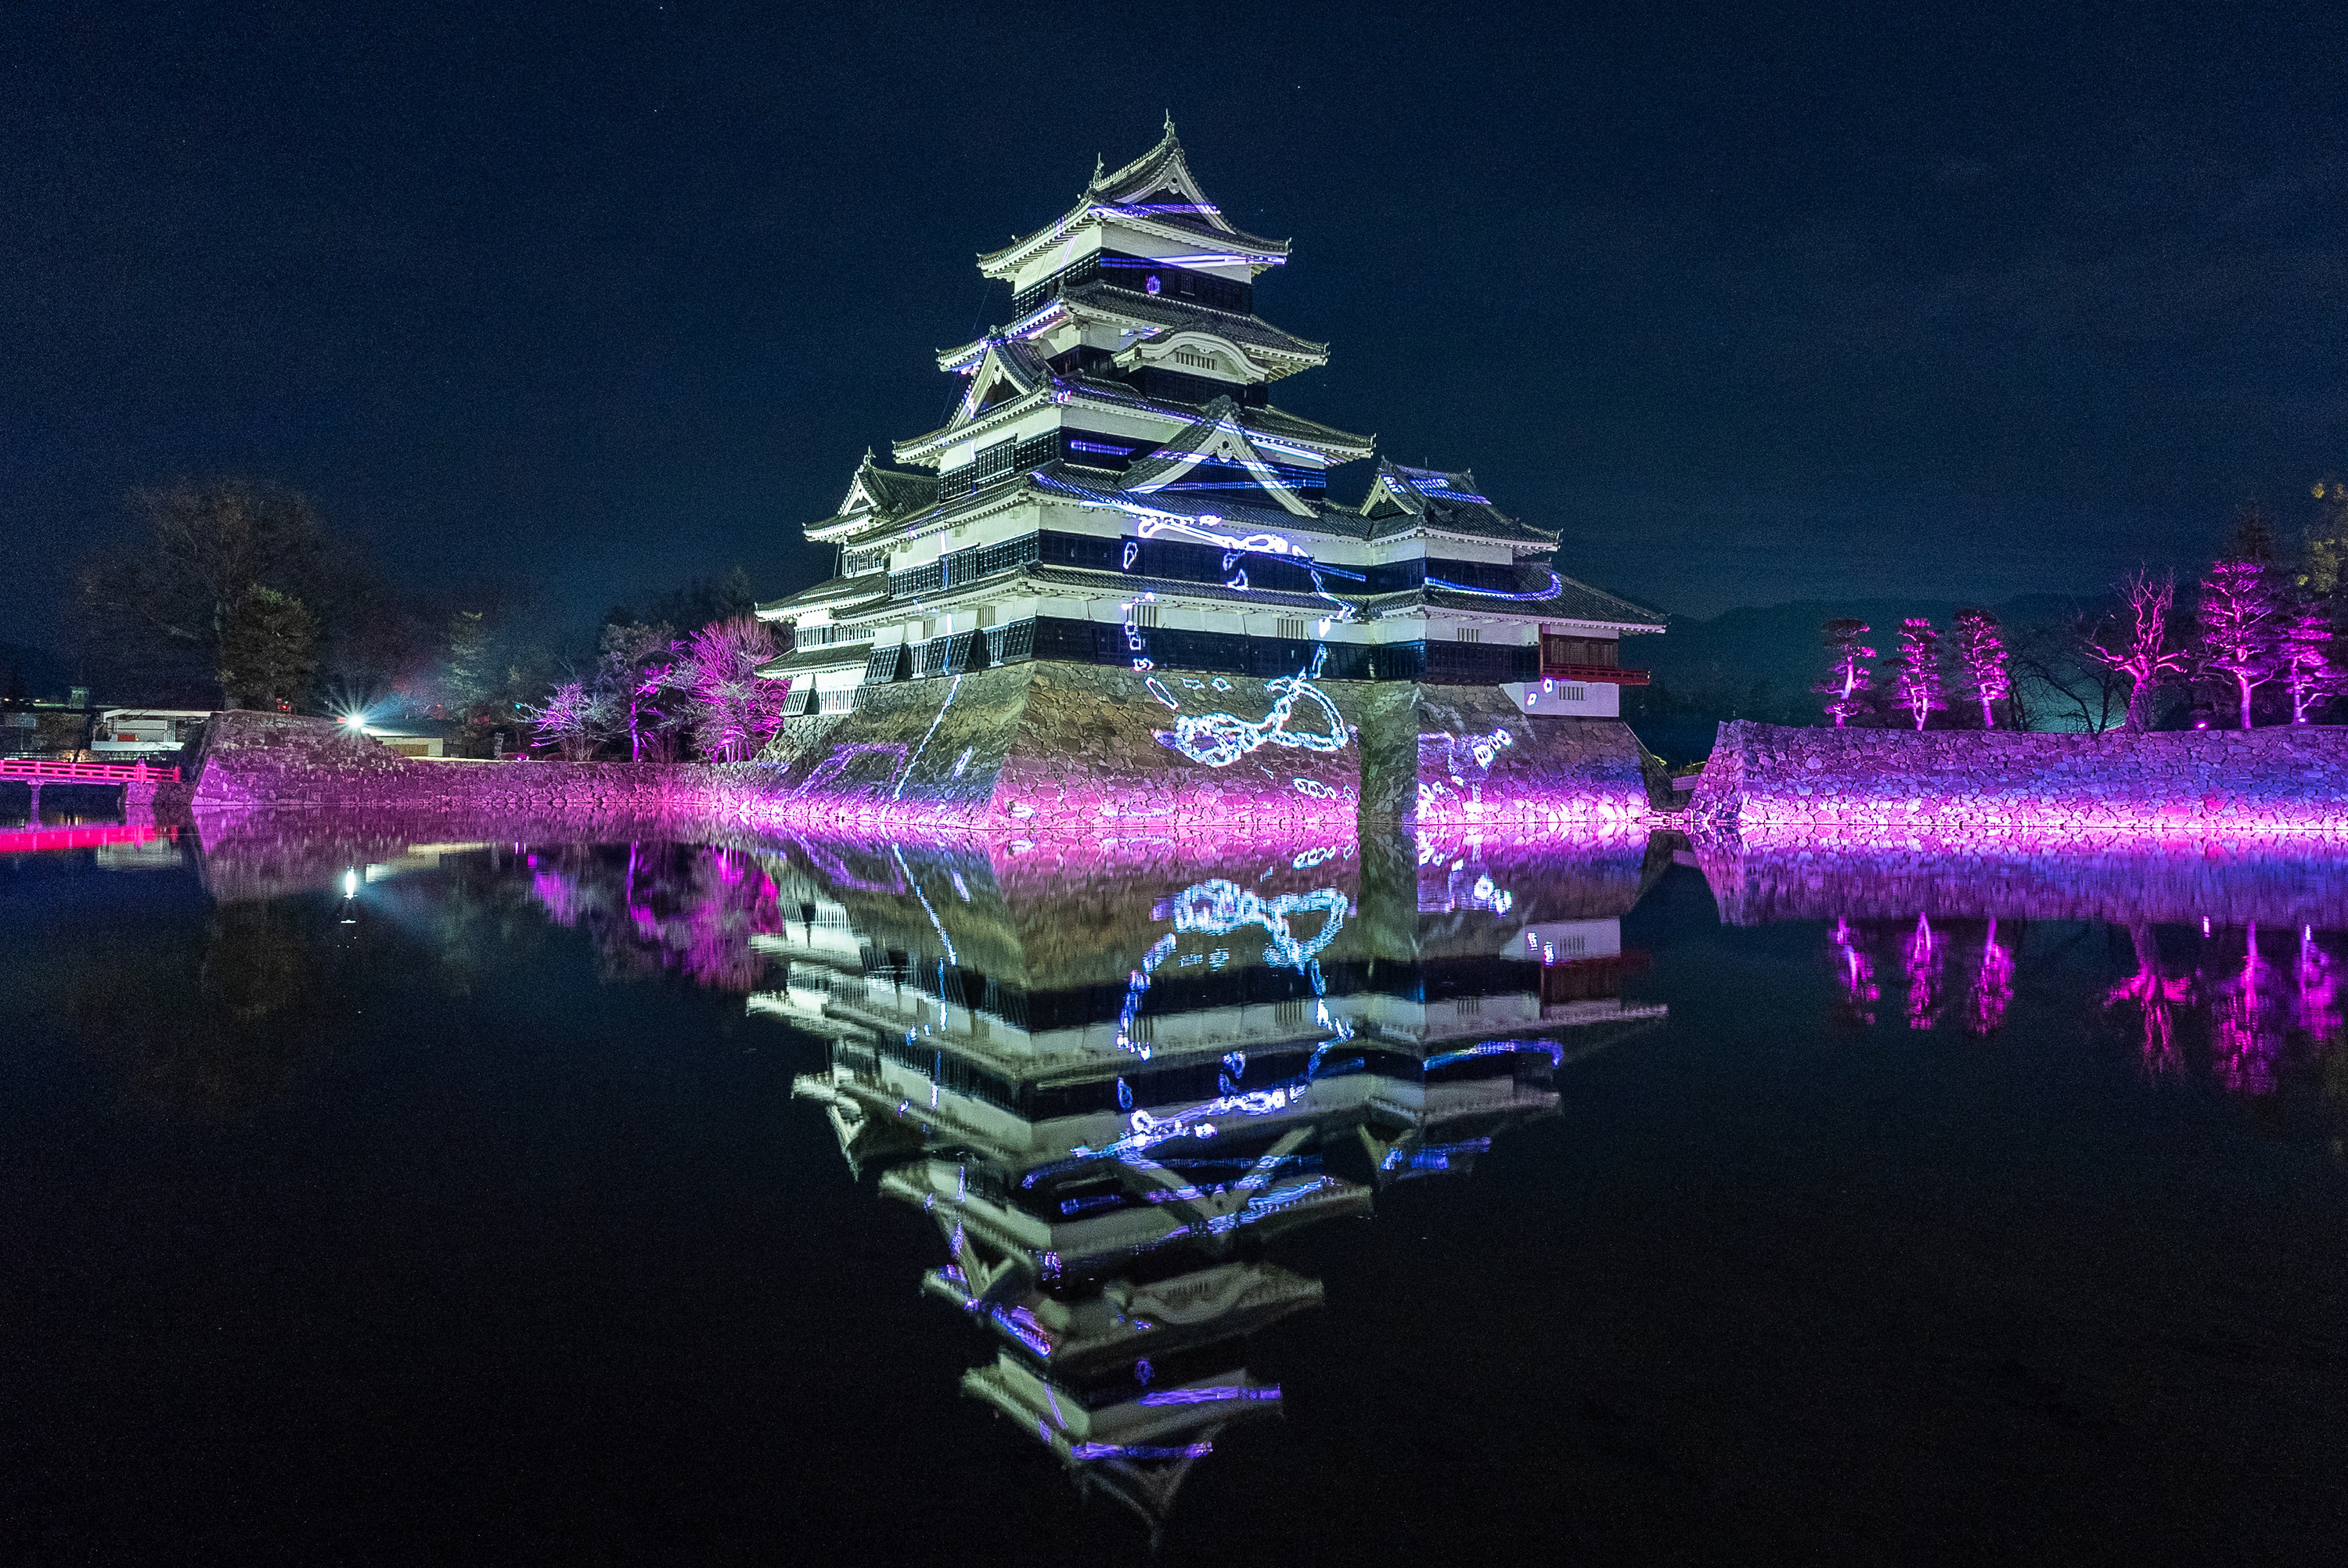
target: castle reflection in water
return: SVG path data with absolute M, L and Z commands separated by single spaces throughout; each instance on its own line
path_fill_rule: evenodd
M 1321 1219 L 1367 1214 L 1395 1183 L 1461 1174 L 1520 1123 L 1555 1113 L 1578 1061 L 1663 1029 L 1668 1014 L 1622 922 L 1675 862 L 1701 869 L 1725 925 L 1816 924 L 1815 968 L 1788 976 L 1841 1028 L 1996 1036 L 2017 1007 L 2061 1009 L 2089 1031 L 2120 1032 L 2156 1079 L 2188 1077 L 2255 1097 L 2302 1075 L 2348 1101 L 2338 973 L 2348 919 L 2348 858 L 2330 853 L 1900 852 L 1817 845 L 1694 851 L 1674 835 L 1629 833 L 1563 845 L 1428 836 L 1170 856 L 1148 842 L 851 844 L 808 839 L 516 846 L 257 831 L 205 845 L 200 866 L 221 906 L 430 871 L 587 934 L 613 979 L 666 974 L 746 996 L 747 1008 L 822 1041 L 822 1061 L 794 1090 L 829 1122 L 850 1172 L 934 1223 L 939 1249 L 905 1264 L 981 1356 L 962 1389 L 1157 1527 L 1188 1474 L 1233 1423 L 1278 1413 L 1282 1389 L 1252 1368 L 1250 1337 L 1322 1301 L 1322 1286 L 1271 1261 L 1267 1244 Z M 2064 979 L 2033 994 L 2033 963 Z
M 1155 1525 L 1186 1475 L 1230 1424 L 1278 1411 L 1282 1390 L 1250 1369 L 1249 1336 L 1321 1300 L 1321 1286 L 1266 1260 L 1265 1243 L 1305 1225 L 1365 1214 L 1392 1184 L 1466 1171 L 1513 1125 L 1553 1112 L 1567 1064 L 1660 1026 L 1666 1009 L 1623 1000 L 1621 983 L 1642 961 L 1622 948 L 1621 924 L 1649 875 L 1642 839 L 1621 838 L 1580 854 L 1510 856 L 1468 844 L 1313 847 L 1170 869 L 1141 860 L 1102 877 L 1028 852 L 800 849 L 778 881 L 785 924 L 753 939 L 783 980 L 749 1002 L 828 1040 L 828 1065 L 798 1080 L 796 1092 L 823 1106 L 852 1169 L 879 1172 L 880 1191 L 932 1216 L 943 1246 L 922 1287 L 995 1340 L 994 1359 L 965 1374 L 962 1386 Z

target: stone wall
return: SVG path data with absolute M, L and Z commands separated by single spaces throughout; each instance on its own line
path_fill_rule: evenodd
M 2090 735 L 1787 728 L 1741 721 L 1724 723 L 1690 806 L 1694 831 L 1753 837 L 1761 829 L 1838 830 L 1887 843 L 1955 834 L 1970 838 L 2054 831 L 2073 837 L 2159 833 L 2179 837 L 2348 834 L 2348 728 L 2281 726 L 2262 730 Z
M 887 826 L 892 835 L 980 831 L 1030 836 L 1073 830 L 1191 845 L 1231 838 L 1296 840 L 1300 850 L 1351 834 L 1359 823 L 1540 831 L 1640 822 L 1648 810 L 1636 742 L 1619 722 L 1524 717 L 1498 690 L 1288 681 L 1041 661 L 869 689 L 852 713 L 794 720 L 758 762 L 730 765 L 450 762 L 407 759 L 327 721 L 263 713 L 219 714 L 194 752 L 190 810 L 200 825 L 243 813 L 319 808 L 472 819 L 667 821 L 779 831 Z
M 654 819 L 696 811 L 705 792 L 698 770 L 660 764 L 427 761 L 407 758 L 328 720 L 231 711 L 212 716 L 194 751 L 189 808 L 197 818 L 234 816 L 271 808 L 328 808 L 407 815 L 476 815 L 545 820 L 601 817 Z

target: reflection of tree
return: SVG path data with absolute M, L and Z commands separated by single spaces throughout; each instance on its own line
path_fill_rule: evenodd
M 1965 1032 L 1982 1037 L 1994 1032 L 2002 1026 L 2005 1012 L 2012 1000 L 2014 965 L 2012 952 L 1998 941 L 1996 918 L 1990 918 L 1981 957 L 1968 1000 L 1964 1022 Z
M 1859 935 L 1847 919 L 1838 918 L 1831 933 L 1832 958 L 1841 989 L 1837 1020 L 1847 1025 L 1872 1026 L 1875 1021 L 1873 1005 L 1879 998 L 1879 989 L 1875 981 L 1873 960 L 1861 949 Z
M 2129 928 L 2137 964 L 2137 973 L 2110 989 L 2103 1005 L 2107 1009 L 2129 1001 L 2139 1009 L 2143 1030 L 2141 1058 L 2147 1071 L 2156 1076 L 2181 1071 L 2181 1062 L 2175 1041 L 2173 1007 L 2191 997 L 2192 980 L 2186 977 L 2164 978 L 2160 973 L 2157 949 L 2149 926 L 2137 925 Z
M 2255 921 L 2247 927 L 2245 953 L 2240 970 L 2219 982 L 2213 998 L 2214 1069 L 2229 1089 L 2248 1093 L 2269 1093 L 2275 1086 L 2275 1071 L 2282 1048 L 2286 1011 L 2273 993 L 2277 990 L 2275 967 L 2260 954 Z
M 746 851 L 720 846 L 672 844 L 632 844 L 623 848 L 569 846 L 533 853 L 529 858 L 531 895 L 557 924 L 586 930 L 596 948 L 605 978 L 643 978 L 675 969 L 701 986 L 747 993 L 762 979 L 766 960 L 750 948 L 751 937 L 778 931 L 783 926 L 772 877 Z
M 283 1090 L 334 1032 L 329 1017 L 347 955 L 334 937 L 341 928 L 304 900 L 222 906 L 201 935 L 178 943 L 140 942 L 110 955 L 103 979 L 76 986 L 70 1016 L 84 1042 L 101 1054 L 128 1061 L 136 1094 L 164 1111 L 210 1120 L 247 1113 Z
M 1928 1030 L 1934 1027 L 1941 1004 L 1941 987 L 1944 958 L 1941 941 L 1932 930 L 1927 917 L 1921 914 L 1904 948 L 1904 971 L 1908 979 L 1907 1020 L 1910 1030 Z

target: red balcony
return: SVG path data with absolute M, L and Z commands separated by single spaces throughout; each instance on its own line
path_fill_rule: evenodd
M 1650 683 L 1651 673 L 1648 670 L 1605 665 L 1577 663 L 1553 663 L 1544 659 L 1540 671 L 1543 679 L 1586 683 L 1609 683 L 1624 686 L 1643 686 Z

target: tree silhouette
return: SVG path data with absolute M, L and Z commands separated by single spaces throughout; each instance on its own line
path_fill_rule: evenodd
M 290 711 L 305 701 L 316 666 L 316 628 L 314 617 L 300 600 L 269 587 L 250 587 L 232 603 L 224 619 L 220 643 L 219 682 L 230 707 Z

